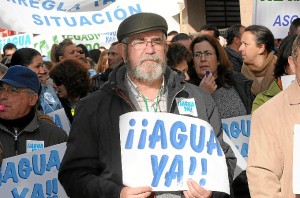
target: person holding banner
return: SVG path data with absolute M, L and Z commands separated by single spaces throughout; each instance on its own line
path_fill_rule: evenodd
M 249 149 L 247 173 L 251 197 L 260 198 L 274 197 L 279 198 L 295 198 L 300 196 L 293 193 L 293 181 L 292 180 L 294 172 L 300 168 L 298 167 L 293 167 L 293 161 L 296 161 L 300 159 L 293 159 L 293 152 L 299 152 L 294 150 L 293 149 L 294 135 L 300 132 L 295 129 L 295 125 L 300 123 L 300 39 L 300 35 L 298 35 L 293 44 L 292 51 L 292 55 L 288 58 L 288 62 L 291 68 L 296 74 L 296 80 L 286 89 L 282 91 L 267 102 L 253 113 L 251 121 L 251 132 L 249 144 Z M 294 186 L 298 186 L 298 192 L 299 190 L 299 183 L 296 183 Z
M 228 176 L 232 179 L 233 171 L 235 167 L 236 159 L 231 149 L 223 140 L 220 118 L 213 100 L 209 94 L 195 86 L 184 82 L 183 78 L 169 68 L 166 63 L 166 55 L 167 49 L 166 38 L 168 26 L 165 19 L 159 15 L 151 13 L 141 13 L 130 16 L 120 24 L 117 33 L 119 51 L 125 61 L 111 72 L 108 82 L 98 91 L 82 100 L 77 107 L 77 112 L 70 133 L 65 154 L 59 172 L 59 179 L 69 197 L 107 197 L 111 198 L 144 197 L 184 197 L 189 198 L 212 197 L 223 197 L 230 196 L 220 192 L 212 192 L 202 187 L 196 181 L 187 181 L 189 190 L 174 192 L 160 192 L 152 193 L 150 186 L 132 188 L 123 185 L 122 176 L 119 118 L 123 114 L 134 111 L 155 112 L 165 112 L 185 115 L 202 119 L 210 123 L 213 127 L 216 136 L 225 154 L 228 170 Z M 186 108 L 181 108 L 181 104 L 190 106 Z
M 0 138 L 3 145 L 4 158 L 6 158 L 54 145 L 65 142 L 67 139 L 67 135 L 65 131 L 51 123 L 37 117 L 36 110 L 36 104 L 38 100 L 38 92 L 40 87 L 40 83 L 37 75 L 31 70 L 22 66 L 11 66 L 0 82 Z

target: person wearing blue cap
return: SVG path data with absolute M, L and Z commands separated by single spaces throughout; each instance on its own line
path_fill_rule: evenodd
M 35 72 L 25 67 L 19 66 L 11 66 L 0 82 L 0 137 L 3 147 L 3 157 L 6 158 L 32 151 L 35 149 L 31 145 L 39 145 L 39 148 L 43 148 L 64 142 L 67 140 L 67 135 L 65 131 L 47 121 L 37 118 L 36 111 L 36 104 L 38 100 L 38 94 L 40 87 L 39 79 Z
M 168 27 L 166 21 L 162 16 L 152 13 L 139 13 L 129 17 L 120 24 L 117 33 L 119 43 L 117 47 L 124 60 L 124 64 L 120 64 L 110 73 L 108 81 L 100 90 L 82 100 L 77 107 L 75 117 L 71 129 L 66 152 L 62 161 L 59 173 L 59 179 L 69 197 L 76 198 L 88 197 L 115 198 L 152 197 L 163 198 L 170 197 L 174 198 L 181 197 L 191 198 L 200 197 L 224 197 L 229 196 L 224 193 L 214 192 L 207 190 L 194 181 L 187 181 L 189 190 L 172 192 L 152 192 L 151 186 L 132 188 L 124 185 L 122 178 L 122 169 L 119 120 L 120 116 L 132 111 L 155 112 L 165 112 L 196 117 L 211 123 L 221 146 L 225 154 L 229 167 L 229 176 L 232 176 L 236 158 L 230 148 L 222 139 L 221 121 L 212 98 L 209 94 L 190 84 L 183 82 L 184 78 L 167 66 L 166 61 L 167 44 L 166 40 Z M 179 108 L 177 101 L 181 100 L 184 102 L 191 101 L 195 114 L 190 114 Z

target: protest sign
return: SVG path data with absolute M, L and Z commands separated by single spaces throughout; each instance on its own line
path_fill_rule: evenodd
M 4 159 L 2 164 L 0 178 L 0 193 L 1 197 L 6 198 L 12 198 L 49 197 L 53 197 L 66 198 L 68 197 L 65 192 L 58 180 L 58 171 L 60 167 L 60 164 L 66 149 L 66 143 L 62 143 L 54 146 L 49 147 L 13 157 Z
M 12 43 L 16 45 L 17 49 L 28 47 L 33 47 L 33 35 L 31 34 L 20 34 L 18 35 L 10 36 L 2 38 L 0 38 L 0 48 L 2 53 L 3 53 L 2 48 L 3 50 L 4 45 L 8 43 Z
M 224 192 L 229 194 L 229 186 L 227 168 L 225 157 L 221 147 L 210 124 L 205 121 L 196 118 L 166 113 L 134 112 L 123 114 L 120 118 L 120 134 L 122 158 L 122 165 L 123 181 L 124 185 L 131 187 L 146 186 L 152 186 L 154 191 L 178 191 L 188 189 L 186 182 L 190 179 L 192 179 L 202 186 L 209 190 Z
M 282 86 L 283 90 L 287 88 L 296 78 L 296 76 L 294 75 L 283 75 L 285 76 L 281 76 Z
M 236 147 L 226 133 L 224 131 L 223 138 L 224 142 L 225 142 L 230 146 L 234 153 L 236 158 L 237 158 L 236 166 L 234 170 L 234 175 L 233 179 L 235 179 L 242 171 L 246 170 L 247 164 L 246 160 L 243 157 L 237 149 Z
M 70 123 L 68 117 L 67 117 L 65 112 L 63 108 L 52 112 L 46 115 L 49 115 L 53 122 L 59 127 L 65 130 L 68 135 L 69 133 L 71 124 Z
M 179 13 L 179 7 L 177 1 L 171 0 L 159 1 L 161 0 L 135 0 L 127 1 L 121 0 L 99 7 L 98 11 L 75 12 L 66 12 L 67 10 L 63 2 L 45 1 L 0 1 L 0 10 L 1 14 L 0 27 L 17 31 L 38 34 L 43 34 L 52 35 L 57 34 L 66 35 L 71 33 L 82 34 L 107 33 L 116 31 L 120 23 L 126 18 L 134 14 L 142 12 L 151 12 L 159 14 L 166 18 L 170 29 L 175 30 L 179 30 L 179 24 L 172 18 Z M 165 6 L 156 6 L 163 4 L 168 6 L 168 10 Z M 74 9 L 70 10 L 76 11 L 76 5 Z M 98 4 L 94 0 L 94 5 Z M 11 16 L 17 16 L 15 18 Z
M 300 157 L 300 124 L 296 124 L 294 127 L 294 131 L 293 156 L 293 193 L 296 194 L 300 194 Z
M 251 129 L 250 130 L 251 121 L 251 117 L 252 116 L 248 115 L 246 116 L 242 116 L 231 118 L 226 119 L 222 119 L 222 127 L 224 131 L 228 136 L 237 148 L 243 157 L 247 160 L 248 156 L 248 146 Z
M 283 0 L 254 0 L 253 15 L 253 24 L 259 25 L 263 25 L 270 29 L 272 33 L 273 33 L 275 38 L 283 38 L 287 36 L 288 35 L 289 27 L 292 21 L 295 19 L 300 17 L 300 5 L 299 1 Z

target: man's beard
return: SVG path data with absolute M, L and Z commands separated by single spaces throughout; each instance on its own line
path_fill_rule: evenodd
M 130 61 L 128 57 L 128 54 L 126 54 L 126 61 L 127 71 L 129 76 L 134 78 L 139 81 L 146 83 L 150 83 L 155 81 L 162 77 L 165 73 L 167 67 L 166 60 L 167 59 L 160 59 L 157 55 L 153 54 L 154 55 L 145 54 L 142 56 L 136 61 Z M 150 61 L 146 63 L 145 62 L 145 61 Z

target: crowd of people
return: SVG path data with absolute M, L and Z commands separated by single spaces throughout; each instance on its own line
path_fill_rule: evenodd
M 119 26 L 117 32 L 118 41 L 111 44 L 109 48 L 94 49 L 90 51 L 82 44 L 75 44 L 70 38 L 52 46 L 50 61 L 45 60 L 39 51 L 31 48 L 18 49 L 13 43 L 6 44 L 3 49 L 4 56 L 0 64 L 0 160 L 28 152 L 27 146 L 28 140 L 43 142 L 43 148 L 67 141 L 67 149 L 61 164 L 58 177 L 69 197 L 122 197 L 155 197 L 159 198 L 172 197 L 200 198 L 217 197 L 271 197 L 296 198 L 292 191 L 293 137 L 294 126 L 300 119 L 300 38 L 300 18 L 295 19 L 292 23 L 289 31 L 279 46 L 275 46 L 274 37 L 269 29 L 261 25 L 251 25 L 246 27 L 238 23 L 228 28 L 226 34 L 227 45 L 220 44 L 220 33 L 217 27 L 211 24 L 207 24 L 201 27 L 198 35 L 193 37 L 187 34 L 168 30 L 167 22 L 162 16 L 151 13 L 139 13 L 126 18 Z M 225 155 L 231 195 L 206 189 L 194 181 L 187 181 L 188 191 L 154 192 L 150 186 L 133 188 L 124 185 L 122 181 L 122 170 L 119 128 L 119 116 L 133 111 L 154 112 L 164 112 L 183 115 L 178 106 L 178 99 L 194 102 L 196 115 L 190 115 L 208 122 L 212 127 L 222 149 Z M 247 170 L 242 172 L 234 181 L 233 176 L 236 165 L 236 158 L 230 146 L 224 142 L 221 119 L 253 114 L 252 119 Z M 71 126 L 69 136 L 51 120 L 47 114 L 63 108 Z M 295 74 L 297 78 L 287 89 L 283 91 L 281 76 Z

